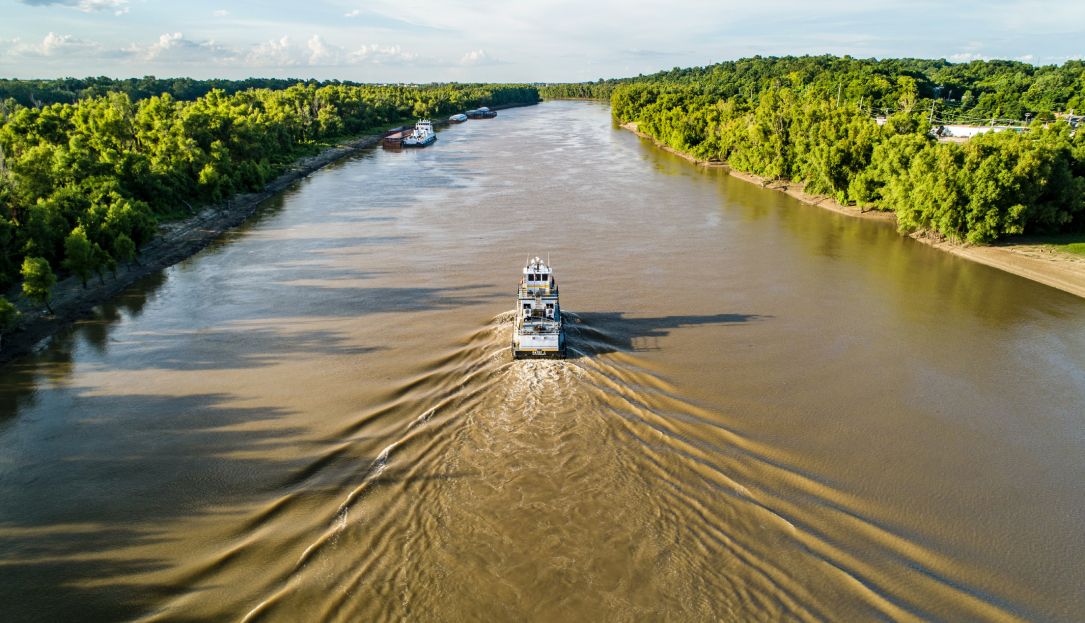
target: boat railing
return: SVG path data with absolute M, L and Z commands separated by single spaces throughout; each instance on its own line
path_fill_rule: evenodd
M 552 287 L 540 286 L 528 286 L 520 285 L 518 289 L 519 296 L 527 294 L 535 297 L 536 292 L 544 296 L 554 295 L 558 295 L 558 288 L 556 285 Z
M 525 322 L 522 327 L 521 332 L 524 334 L 555 334 L 561 331 L 559 323 L 555 320 L 551 319 L 545 319 L 545 322 Z

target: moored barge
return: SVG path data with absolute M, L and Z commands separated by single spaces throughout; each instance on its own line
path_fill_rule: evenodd
M 497 112 L 492 110 L 487 107 L 479 107 L 481 108 L 469 110 L 465 113 L 468 118 L 475 119 L 492 118 L 497 116 Z
M 403 139 L 411 133 L 411 129 L 408 127 L 397 127 L 399 128 L 394 128 L 385 133 L 382 139 L 382 147 L 389 149 L 397 149 L 402 147 Z

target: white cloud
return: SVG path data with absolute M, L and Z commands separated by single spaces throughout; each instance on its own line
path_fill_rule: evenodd
M 433 65 L 440 63 L 434 59 L 426 59 L 416 53 L 404 50 L 399 45 L 385 46 L 373 44 L 363 46 L 349 53 L 349 59 L 352 64 L 368 63 L 373 64 L 409 64 L 413 63 Z
M 102 11 L 112 11 L 115 15 L 119 15 L 129 12 L 128 0 L 79 0 L 77 7 L 80 10 L 85 12 Z
M 343 49 L 329 44 L 318 35 L 312 35 L 305 44 L 308 51 L 308 64 L 313 65 L 334 65 L 339 63 L 343 53 Z
M 70 35 L 60 35 L 50 32 L 43 38 L 40 48 L 42 52 L 45 56 L 60 56 L 68 54 L 82 54 L 99 48 L 97 43 L 76 38 Z
M 947 60 L 956 63 L 966 63 L 978 60 L 982 61 L 991 60 L 988 56 L 983 54 L 970 52 L 963 52 L 950 55 Z
M 350 49 L 331 43 L 319 35 L 312 35 L 303 41 L 284 36 L 248 47 L 227 46 L 212 40 L 191 40 L 180 32 L 164 33 L 150 43 L 131 43 L 121 48 L 107 48 L 96 42 L 84 40 L 71 35 L 50 33 L 38 42 L 27 42 L 19 38 L 0 39 L 0 62 L 10 63 L 32 59 L 61 61 L 61 59 L 86 61 L 121 62 L 132 65 L 227 66 L 242 66 L 256 68 L 312 67 L 343 67 L 373 65 L 396 66 L 448 66 L 452 65 L 405 49 L 397 45 L 370 44 Z M 480 62 L 490 62 L 482 50 L 466 55 Z
M 256 46 L 245 55 L 244 63 L 259 67 L 279 67 L 317 65 L 334 65 L 339 63 L 346 54 L 342 48 L 330 44 L 318 35 L 313 35 L 303 43 L 294 40 L 287 35 L 274 40 L 267 41 Z
M 247 65 L 259 67 L 281 67 L 301 65 L 305 56 L 303 48 L 294 43 L 287 35 L 278 39 L 266 41 L 256 46 L 246 54 L 243 62 Z
M 47 58 L 56 59 L 68 57 L 84 57 L 95 53 L 101 50 L 101 46 L 94 42 L 80 39 L 68 34 L 60 35 L 50 31 L 40 42 L 25 42 L 19 38 L 0 40 L 0 58 L 7 60 L 30 59 L 35 58 L 42 59 Z
M 386 46 L 378 44 L 363 45 L 355 49 L 351 50 L 329 42 L 319 35 L 312 35 L 306 41 L 301 42 L 286 36 L 264 42 L 254 47 L 245 55 L 244 62 L 249 65 L 260 67 L 329 66 L 347 66 L 369 64 L 439 64 L 436 60 L 423 57 L 416 53 L 405 50 L 398 45 Z
M 497 62 L 495 58 L 494 60 L 484 49 L 478 49 L 476 50 L 470 51 L 463 55 L 458 63 L 461 65 L 476 65 L 493 64 Z
M 34 6 L 48 6 L 53 5 L 71 7 L 84 12 L 99 12 L 110 11 L 117 15 L 127 13 L 129 9 L 128 0 L 21 0 L 23 4 Z
M 932 0 L 823 0 L 765 0 L 741 3 L 734 0 L 673 0 L 667 5 L 606 0 L 541 0 L 507 3 L 498 11 L 482 0 L 455 0 L 449 5 L 430 0 L 343 0 L 316 4 L 303 14 L 283 3 L 239 4 L 208 2 L 186 11 L 168 10 L 160 3 L 131 0 L 17 0 L 1 11 L 5 36 L 22 38 L 0 41 L 0 56 L 6 75 L 49 75 L 174 73 L 207 76 L 288 75 L 384 81 L 473 80 L 575 80 L 649 73 L 670 67 L 701 65 L 753 55 L 812 54 L 849 54 L 859 57 L 945 57 L 957 62 L 994 58 L 1016 58 L 1036 63 L 1082 56 L 1085 33 L 1085 2 L 1059 0 L 959 0 L 951 6 Z M 117 20 L 110 14 L 130 8 L 141 15 L 122 30 L 105 23 Z M 49 27 L 62 33 L 47 43 L 42 38 Z M 154 28 L 163 23 L 171 25 L 165 39 Z
M 219 44 L 212 40 L 196 41 L 186 39 L 181 32 L 161 34 L 156 42 L 146 45 L 133 43 L 121 50 L 121 55 L 145 62 L 156 63 L 200 63 L 204 62 L 217 63 L 235 59 L 238 55 L 236 50 Z

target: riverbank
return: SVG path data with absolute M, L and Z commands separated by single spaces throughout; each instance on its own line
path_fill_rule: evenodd
M 966 245 L 925 233 L 912 233 L 909 237 L 949 253 L 1085 298 L 1085 257 L 1055 250 L 1041 243 L 1001 243 L 989 246 Z M 658 147 L 700 166 L 726 170 L 729 175 L 766 188 L 783 192 L 805 203 L 855 218 L 896 222 L 895 215 L 889 212 L 863 210 L 841 204 L 831 197 L 806 193 L 803 184 L 773 181 L 754 175 L 733 170 L 723 162 L 701 160 L 663 144 L 639 130 L 635 121 L 620 126 L 651 142 Z
M 34 350 L 43 340 L 71 323 L 90 316 L 94 307 L 112 300 L 138 280 L 190 257 L 224 233 L 246 221 L 264 201 L 286 189 L 291 184 L 340 159 L 380 143 L 382 135 L 363 135 L 324 150 L 315 155 L 297 160 L 288 170 L 267 184 L 258 192 L 237 195 L 228 200 L 203 207 L 191 217 L 162 224 L 156 237 L 141 249 L 136 263 L 120 267 L 100 281 L 92 277 L 84 288 L 78 277 L 72 276 L 59 280 L 53 290 L 50 313 L 19 295 L 16 288 L 8 295 L 21 313 L 19 325 L 4 336 L 0 345 L 0 365 Z M 490 109 L 500 110 L 537 104 L 537 102 L 495 104 Z M 448 125 L 447 119 L 435 119 L 435 126 Z
M 0 363 L 4 363 L 31 351 L 46 338 L 69 324 L 89 316 L 94 306 L 110 301 L 140 279 L 190 257 L 227 231 L 239 225 L 251 216 L 264 201 L 281 192 L 293 183 L 338 160 L 379 143 L 381 135 L 364 135 L 324 150 L 318 154 L 298 160 L 285 172 L 267 184 L 259 192 L 237 195 L 228 200 L 204 207 L 189 218 L 160 225 L 158 235 L 141 249 L 136 263 L 117 268 L 116 275 L 106 275 L 102 281 L 92 277 L 84 289 L 78 277 L 73 276 L 60 280 L 54 288 L 51 302 L 52 314 L 21 297 L 15 303 L 22 314 L 19 326 L 3 338 Z

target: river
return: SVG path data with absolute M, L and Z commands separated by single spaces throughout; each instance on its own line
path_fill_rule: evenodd
M 197 255 L 156 275 L 0 373 L 0 597 L 6 621 L 713 620 L 1082 620 L 1085 605 L 1085 300 L 902 239 L 888 223 L 850 219 L 686 162 L 614 126 L 605 105 L 552 101 L 445 129 L 431 148 L 405 152 L 369 151 L 317 172 L 271 201 L 252 220 Z M 509 348 L 516 281 L 527 256 L 549 254 L 561 289 L 572 357 L 564 361 L 512 361 Z

